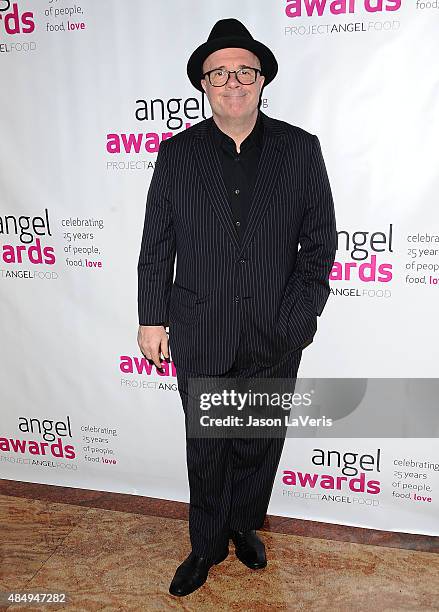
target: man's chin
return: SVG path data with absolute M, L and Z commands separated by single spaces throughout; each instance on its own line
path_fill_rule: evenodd
M 247 105 L 241 104 L 232 104 L 224 108 L 224 114 L 223 112 L 224 119 L 234 119 L 241 118 L 246 116 L 250 116 L 252 113 L 251 109 L 249 109 Z

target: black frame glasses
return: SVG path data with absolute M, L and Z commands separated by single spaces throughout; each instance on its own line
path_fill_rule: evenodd
M 255 83 L 259 72 L 260 75 L 262 70 L 258 68 L 248 67 L 244 67 L 237 70 L 230 71 L 225 69 L 220 68 L 216 68 L 209 71 L 203 74 L 203 78 L 206 78 L 207 74 L 210 84 L 214 87 L 221 87 L 227 84 L 231 73 L 234 73 L 237 80 L 240 84 L 249 85 Z M 212 83 L 211 77 L 211 73 L 220 70 L 227 74 L 227 77 L 225 81 L 219 85 Z M 239 77 L 239 73 L 244 70 L 251 70 L 255 71 L 254 81 L 249 82 L 242 82 Z

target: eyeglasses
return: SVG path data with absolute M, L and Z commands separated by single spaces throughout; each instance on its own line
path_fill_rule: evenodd
M 203 74 L 204 79 L 207 75 L 211 86 L 218 87 L 224 86 L 228 82 L 231 73 L 234 73 L 239 83 L 247 85 L 255 83 L 258 73 L 261 74 L 261 69 L 245 67 L 234 71 L 230 71 L 220 68 L 214 69 Z

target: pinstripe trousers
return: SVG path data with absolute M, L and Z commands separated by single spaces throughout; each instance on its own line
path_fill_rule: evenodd
M 188 437 L 187 417 L 188 401 L 188 378 L 208 378 L 176 366 L 178 387 L 186 419 L 186 456 L 190 494 L 189 531 L 192 549 L 195 554 L 214 560 L 229 542 L 228 529 L 240 530 L 259 529 L 264 521 L 284 443 L 285 438 L 200 438 Z M 239 378 L 296 378 L 302 354 L 302 349 L 291 352 L 280 361 L 267 367 L 255 364 L 247 348 L 245 328 L 241 334 L 239 347 L 232 368 L 220 375 L 210 375 L 209 378 L 217 376 Z

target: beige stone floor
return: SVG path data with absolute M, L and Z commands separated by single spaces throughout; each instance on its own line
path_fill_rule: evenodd
M 196 592 L 184 598 L 175 598 L 168 593 L 168 587 L 176 568 L 190 550 L 186 521 L 5 495 L 0 495 L 0 590 L 66 592 L 69 599 L 68 605 L 10 605 L 7 610 L 143 611 L 156 610 L 219 611 L 227 610 L 252 611 L 287 610 L 348 612 L 439 611 L 439 554 L 270 532 L 261 533 L 267 548 L 268 565 L 264 570 L 252 571 L 236 560 L 231 543 L 229 557 L 221 564 L 211 569 L 207 583 Z

